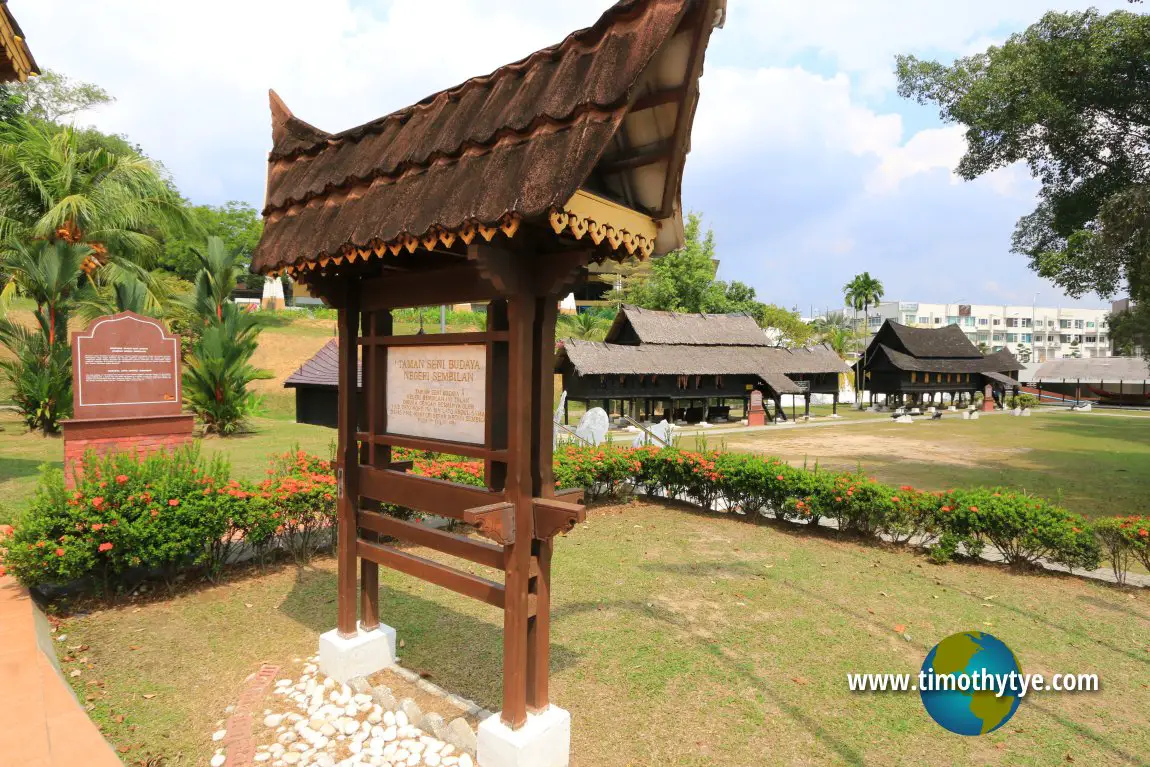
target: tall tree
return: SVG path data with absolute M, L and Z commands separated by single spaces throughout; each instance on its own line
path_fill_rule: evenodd
M 92 83 L 78 82 L 58 72 L 46 70 L 39 75 L 24 82 L 4 85 L 0 97 L 6 97 L 16 104 L 18 112 L 28 118 L 50 122 L 60 122 L 90 108 L 110 103 L 116 100 L 102 88 Z
M 81 151 L 76 130 L 18 119 L 14 124 L 0 124 L 0 240 L 58 239 L 89 244 L 100 261 L 107 257 L 146 261 L 159 253 L 159 243 L 154 234 L 159 227 L 179 230 L 190 225 L 182 201 L 157 165 L 140 155 L 117 155 L 101 149 Z
M 739 281 L 726 282 L 716 279 L 717 265 L 714 232 L 710 229 L 703 234 L 701 216 L 691 213 L 685 225 L 684 246 L 654 261 L 649 274 L 631 277 L 625 282 L 623 302 L 654 310 L 700 313 L 731 313 L 744 312 L 755 318 L 760 325 L 766 327 L 770 308 L 786 311 L 776 307 L 770 307 L 757 300 L 754 288 Z
M 856 276 L 842 288 L 846 305 L 856 312 L 864 311 L 864 326 L 862 334 L 864 341 L 869 333 L 869 309 L 880 302 L 884 294 L 884 288 L 880 280 L 873 277 L 867 271 Z
M 262 233 L 263 225 L 262 217 L 256 209 L 244 202 L 232 201 L 220 206 L 201 205 L 189 207 L 188 214 L 196 224 L 196 230 L 192 236 L 181 236 L 178 231 L 164 238 L 163 252 L 158 261 L 160 266 L 188 280 L 194 280 L 201 267 L 201 262 L 195 251 L 202 245 L 204 236 L 219 238 L 228 252 L 236 257 L 239 264 L 246 270 Z M 264 279 L 256 275 L 245 275 L 241 279 L 254 285 L 262 285 Z
M 1028 257 L 1032 268 L 1076 297 L 1091 292 L 1110 297 L 1125 287 L 1139 303 L 1133 313 L 1150 317 L 1150 82 L 1145 66 L 1150 57 L 1150 17 L 1124 11 L 1104 15 L 1091 11 L 1047 14 L 1024 32 L 1011 36 L 1005 44 L 947 65 L 903 55 L 896 61 L 900 95 L 938 106 L 944 122 L 967 125 L 967 151 L 957 170 L 967 180 L 1018 162 L 1025 162 L 1042 184 L 1038 208 L 1019 221 L 1013 239 L 1013 250 Z M 1136 316 L 1129 319 L 1128 328 L 1144 328 L 1148 323 Z

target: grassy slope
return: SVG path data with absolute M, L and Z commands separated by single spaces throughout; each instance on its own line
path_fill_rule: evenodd
M 890 484 L 910 484 L 930 490 L 973 485 L 999 485 L 1028 490 L 1064 503 L 1069 509 L 1091 516 L 1146 513 L 1150 499 L 1150 419 L 1048 412 L 1026 419 L 998 415 L 970 423 L 954 417 L 937 422 L 920 421 L 911 426 L 893 424 L 883 417 L 873 424 L 836 428 L 769 431 L 730 437 L 730 447 L 778 455 L 794 463 L 852 470 L 861 463 L 863 470 Z M 837 439 L 873 436 L 872 445 L 866 452 L 843 454 L 834 447 Z M 933 459 L 934 449 L 948 451 L 961 458 L 964 450 L 968 453 L 963 461 Z M 821 440 L 823 447 L 809 444 L 811 439 Z
M 1011 574 L 991 566 L 933 566 L 909 552 L 865 546 L 654 505 L 637 504 L 597 510 L 588 523 L 558 542 L 554 576 L 553 698 L 573 712 L 575 763 L 581 767 L 786 764 L 980 764 L 1023 765 L 1136 763 L 1150 753 L 1149 616 L 1146 595 L 1052 575 Z M 289 568 L 152 604 L 126 606 L 64 621 L 61 649 L 83 643 L 92 669 L 72 681 L 81 695 L 96 695 L 93 714 L 117 745 L 136 745 L 128 759 L 155 752 L 179 764 L 207 764 L 212 729 L 261 661 L 284 662 L 314 652 L 318 634 L 335 624 L 335 572 L 330 559 L 308 569 Z M 1097 672 L 1102 678 L 1102 693 L 1033 696 L 1000 731 L 978 739 L 949 735 L 930 720 L 914 694 L 852 694 L 846 690 L 846 672 L 916 672 L 930 647 L 952 632 L 987 630 L 1011 645 L 1027 672 Z M 499 708 L 501 616 L 494 609 L 385 570 L 381 612 L 404 640 L 403 662 L 447 688 Z

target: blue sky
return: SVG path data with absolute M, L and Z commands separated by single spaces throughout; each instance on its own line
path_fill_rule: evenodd
M 940 124 L 935 111 L 898 99 L 892 68 L 897 52 L 949 60 L 996 44 L 1051 10 L 1130 8 L 1123 0 L 1084 3 L 1067 0 L 819 0 L 730 0 L 729 23 L 712 38 L 683 193 L 685 209 L 700 211 L 715 230 L 723 278 L 750 282 L 763 300 L 806 311 L 841 305 L 841 285 L 864 268 L 882 280 L 890 299 L 1030 304 L 1036 291 L 1042 304 L 1104 305 L 1096 296 L 1075 303 L 1029 270 L 1025 258 L 1008 252 L 1015 220 L 1034 208 L 1036 185 L 1023 167 L 1007 168 L 972 183 L 959 181 L 951 173 L 963 151 L 962 128 Z M 330 131 L 351 127 L 554 43 L 574 29 L 591 24 L 612 0 L 202 0 L 194 4 L 132 0 L 9 0 L 41 65 L 106 87 L 118 102 L 80 116 L 79 122 L 126 134 L 167 167 L 184 194 L 198 204 L 240 199 L 261 208 L 270 136 L 266 90 L 274 87 L 298 116 Z

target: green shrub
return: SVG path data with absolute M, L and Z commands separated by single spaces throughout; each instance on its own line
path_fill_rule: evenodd
M 337 529 L 336 499 L 337 490 L 331 462 L 319 458 L 297 449 L 278 456 L 273 459 L 269 478 L 260 485 L 260 494 L 268 500 L 278 544 L 299 564 L 306 564 L 322 549 L 335 546 Z

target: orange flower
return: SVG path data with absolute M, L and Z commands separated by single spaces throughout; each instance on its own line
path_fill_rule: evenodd
M 99 508 L 103 505 L 104 501 L 103 497 L 96 497 L 92 499 L 92 504 L 94 508 Z
M 781 474 L 780 474 L 775 478 L 779 481 L 783 481 L 784 480 L 784 476 Z
M 892 496 L 891 499 L 892 502 L 898 503 L 899 501 L 900 500 L 898 496 Z
M 105 552 L 110 550 L 113 548 L 113 544 L 109 542 L 104 542 L 99 545 L 98 550 L 100 552 Z
M 13 535 L 14 529 L 12 525 L 4 524 L 6 525 L 0 525 L 0 537 L 5 537 Z
M 970 506 L 969 509 L 971 512 L 978 513 L 979 510 L 977 506 Z
M 65 556 L 65 550 L 62 548 L 57 548 L 55 552 L 56 556 L 61 557 Z
M 115 480 L 118 484 L 122 484 L 126 483 L 130 478 L 126 475 L 121 474 L 116 477 Z
M 179 499 L 171 499 L 167 502 L 169 506 L 174 507 L 178 506 L 180 502 Z
M 105 526 L 101 523 L 97 523 L 92 525 L 91 529 L 95 532 L 98 532 Z

